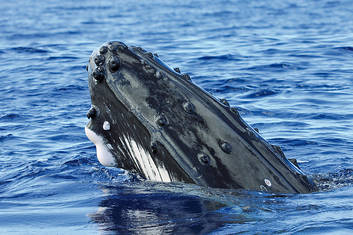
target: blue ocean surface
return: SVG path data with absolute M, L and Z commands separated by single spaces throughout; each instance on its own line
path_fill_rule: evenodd
M 203 1 L 107 1 L 34 0 L 1 1 L 0 9 L 0 234 L 268 234 L 353 234 L 353 6 L 352 1 L 315 0 Z M 287 157 L 297 159 L 303 171 L 313 177 L 320 191 L 308 194 L 273 194 L 243 190 L 221 190 L 180 183 L 160 183 L 144 181 L 121 169 L 103 167 L 98 161 L 94 145 L 85 137 L 86 113 L 91 106 L 85 67 L 92 50 L 111 40 L 122 41 L 129 45 L 136 45 L 158 54 L 163 61 L 190 74 L 194 83 L 218 98 L 226 98 L 231 105 L 238 108 L 243 118 L 271 143 L 281 146 Z

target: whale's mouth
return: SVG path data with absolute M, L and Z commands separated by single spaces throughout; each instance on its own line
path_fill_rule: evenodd
M 113 166 L 129 170 L 137 173 L 146 179 L 165 182 L 179 181 L 220 188 L 241 188 L 266 191 L 298 193 L 311 191 L 313 187 L 303 173 L 286 159 L 280 149 L 269 144 L 241 119 L 237 111 L 225 102 L 221 102 L 192 83 L 189 76 L 181 73 L 177 68 L 173 70 L 163 63 L 157 56 L 138 47 L 128 47 L 120 42 L 111 42 L 103 45 L 91 55 L 88 68 L 89 76 L 89 85 L 92 107 L 88 113 L 89 122 L 85 130 L 87 136 L 96 146 L 98 159 L 104 166 Z

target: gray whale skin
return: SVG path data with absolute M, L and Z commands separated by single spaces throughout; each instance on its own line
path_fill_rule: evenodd
M 85 128 L 86 134 L 96 146 L 98 160 L 104 165 L 121 168 L 135 173 L 146 179 L 151 181 L 192 183 L 207 187 L 264 191 L 274 193 L 308 193 L 315 190 L 315 184 L 299 168 L 286 158 L 280 148 L 267 142 L 241 118 L 236 108 L 230 107 L 227 101 L 217 99 L 195 85 L 187 74 L 181 74 L 178 68 L 172 69 L 160 60 L 158 56 L 139 47 L 127 46 L 123 42 L 113 41 L 103 45 L 92 53 L 87 68 L 92 107 L 87 114 L 89 122 Z

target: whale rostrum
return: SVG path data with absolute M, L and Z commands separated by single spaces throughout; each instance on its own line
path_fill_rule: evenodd
M 236 108 L 230 106 L 226 100 L 218 100 L 191 82 L 190 76 L 168 66 L 155 55 L 139 47 L 127 46 L 119 41 L 106 43 L 92 53 L 88 64 L 89 84 L 92 106 L 87 115 L 90 120 L 85 129 L 89 139 L 96 144 L 98 160 L 104 165 L 118 167 L 134 172 L 144 178 L 152 181 L 173 182 L 178 181 L 216 188 L 238 188 L 279 193 L 307 193 L 315 190 L 315 185 L 299 168 L 288 160 L 278 146 L 271 145 L 265 140 L 241 118 Z

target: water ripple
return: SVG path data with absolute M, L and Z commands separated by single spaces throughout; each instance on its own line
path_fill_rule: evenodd
M 42 48 L 28 47 L 14 47 L 9 49 L 9 50 L 12 51 L 19 53 L 23 53 L 36 54 L 45 54 L 50 52 L 49 50 L 41 49 Z

